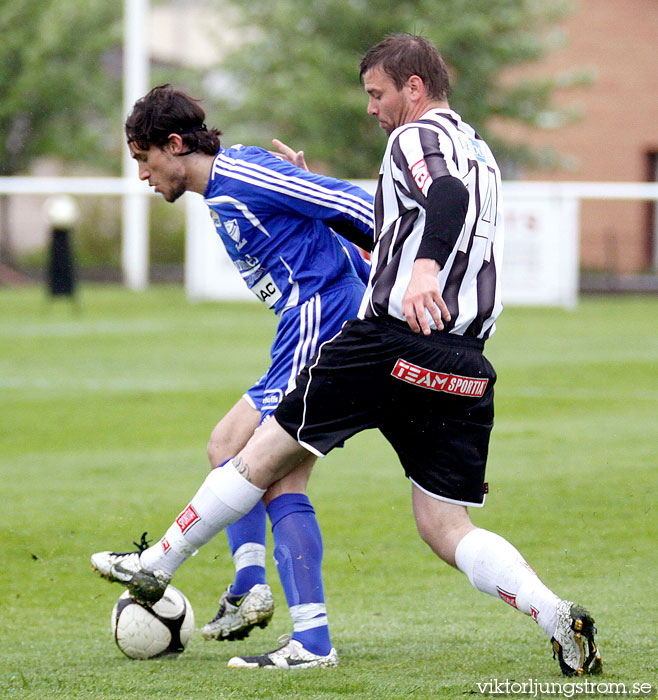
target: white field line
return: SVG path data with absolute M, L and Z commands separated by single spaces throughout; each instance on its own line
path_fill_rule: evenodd
M 551 400 L 569 400 L 579 401 L 602 400 L 608 401 L 629 400 L 658 401 L 658 391 L 644 390 L 636 390 L 602 389 L 575 390 L 568 388 L 527 387 L 523 389 L 501 389 L 497 395 L 499 399 L 512 398 Z
M 11 390 L 33 390 L 53 392 L 74 392 L 78 391 L 114 393 L 157 392 L 186 391 L 200 391 L 208 388 L 208 382 L 201 379 L 195 381 L 187 378 L 178 380 L 154 378 L 150 379 L 141 377 L 119 378 L 68 377 L 47 378 L 0 377 L 0 389 Z
M 76 337 L 126 333 L 137 334 L 156 332 L 169 330 L 180 325 L 173 322 L 146 320 L 140 320 L 130 321 L 118 320 L 116 321 L 99 321 L 95 322 L 81 321 L 59 322 L 26 325 L 17 327 L 6 324 L 0 324 L 0 341 L 21 338 Z
M 52 391 L 76 391 L 80 390 L 92 392 L 135 392 L 146 391 L 155 392 L 204 390 L 208 388 L 208 382 L 202 378 L 197 380 L 189 378 L 180 379 L 164 378 L 148 378 L 139 376 L 102 378 L 96 377 L 64 376 L 52 378 L 4 377 L 0 376 L 0 389 Z M 528 387 L 520 389 L 499 389 L 497 395 L 498 401 L 510 398 L 521 399 L 583 401 L 616 401 L 625 400 L 658 402 L 658 391 L 637 389 L 625 390 L 595 389 L 581 390 L 535 387 Z

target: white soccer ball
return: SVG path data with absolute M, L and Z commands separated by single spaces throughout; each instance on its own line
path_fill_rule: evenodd
M 134 659 L 144 659 L 183 652 L 194 630 L 194 613 L 189 601 L 181 591 L 170 585 L 160 600 L 151 607 L 132 598 L 127 590 L 122 594 L 113 608 L 111 618 L 112 632 L 118 647 L 128 657 Z

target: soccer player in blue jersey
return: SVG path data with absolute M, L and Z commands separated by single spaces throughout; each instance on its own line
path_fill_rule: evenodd
M 346 182 L 310 173 L 293 164 L 304 165 L 303 156 L 275 141 L 288 160 L 257 147 L 220 147 L 220 131 L 206 128 L 204 112 L 197 102 L 169 85 L 158 86 L 137 102 L 125 125 L 130 150 L 139 167 L 139 176 L 171 203 L 187 191 L 203 194 L 220 239 L 251 292 L 280 317 L 268 370 L 215 426 L 207 448 L 211 466 L 218 468 L 237 454 L 262 422 L 269 418 L 298 374 L 322 344 L 337 334 L 345 321 L 356 316 L 370 268 L 354 246 L 337 233 L 342 231 L 371 248 L 373 227 L 372 199 L 366 192 Z M 315 512 L 304 491 L 315 457 L 308 454 L 290 475 L 273 485 L 260 502 L 226 530 L 236 569 L 235 579 L 221 597 L 218 614 L 201 630 L 205 639 L 242 639 L 257 625 L 264 627 L 273 615 L 272 594 L 265 577 L 266 510 L 271 520 L 277 568 L 295 626 L 285 650 L 290 665 L 334 666 L 338 660 L 330 641 L 321 573 L 322 539 Z M 184 540 L 171 530 L 158 545 L 174 569 L 188 553 Z M 179 515 L 177 526 L 183 532 L 204 527 L 203 521 L 191 507 Z M 238 656 L 229 665 L 245 665 Z

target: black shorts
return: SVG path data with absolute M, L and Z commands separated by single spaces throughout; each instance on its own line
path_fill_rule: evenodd
M 494 369 L 482 353 L 483 341 L 436 331 L 429 336 L 413 333 L 405 323 L 390 319 L 355 319 L 347 322 L 337 336 L 323 345 L 318 354 L 299 375 L 294 389 L 285 396 L 275 413 L 276 420 L 291 436 L 312 453 L 322 457 L 346 439 L 365 429 L 378 428 L 395 449 L 407 475 L 415 485 L 430 495 L 450 502 L 478 506 L 483 506 L 486 488 L 484 478 L 490 433 L 493 425 L 493 389 L 496 378 Z

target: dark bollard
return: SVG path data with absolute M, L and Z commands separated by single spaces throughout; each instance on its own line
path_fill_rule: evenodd
M 66 196 L 59 196 L 48 199 L 46 203 L 46 211 L 51 229 L 50 234 L 50 244 L 47 277 L 48 290 L 51 296 L 74 296 L 76 281 L 72 239 L 74 226 L 78 217 L 78 208 L 73 198 Z
M 50 255 L 48 269 L 48 286 L 51 296 L 73 296 L 75 289 L 75 278 L 74 265 L 70 237 L 70 230 L 56 228 L 51 230 L 51 238 Z

